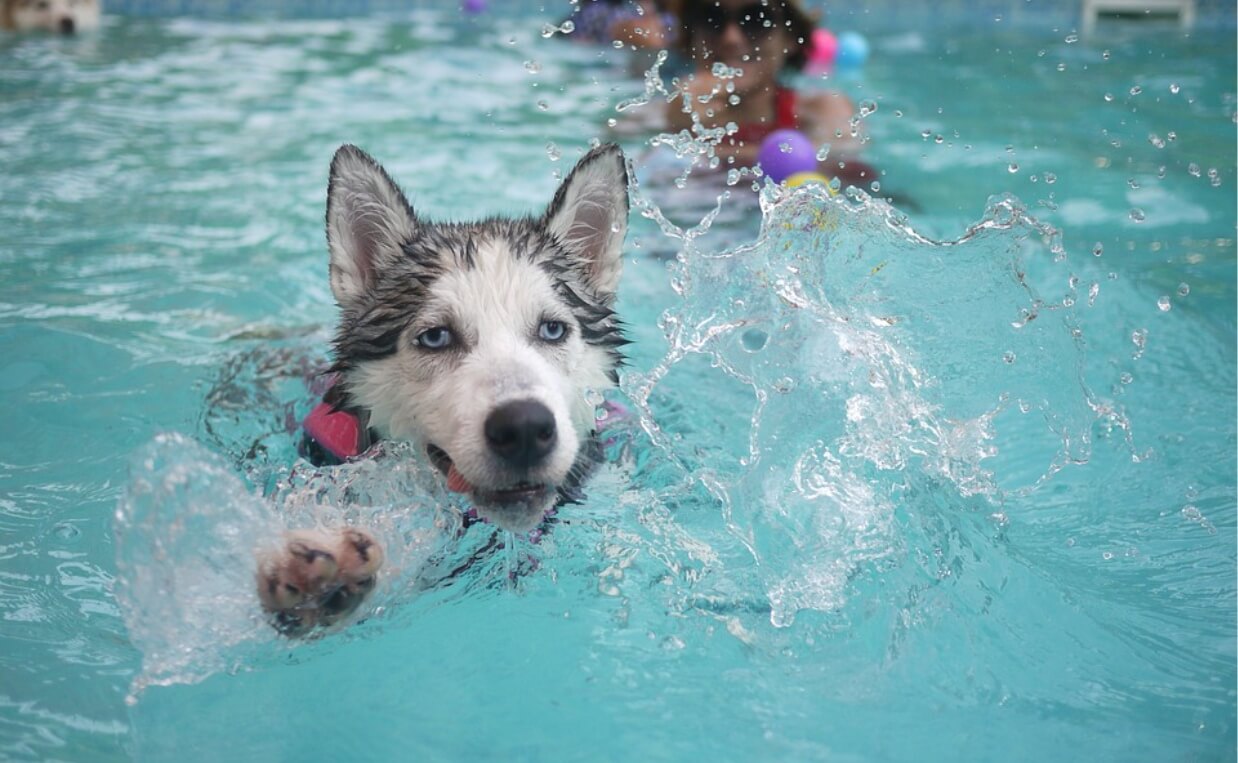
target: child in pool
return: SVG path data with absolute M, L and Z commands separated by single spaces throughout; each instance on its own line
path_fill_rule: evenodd
M 829 158 L 818 167 L 824 175 L 837 178 L 845 185 L 867 186 L 877 178 L 875 169 L 856 158 L 863 141 L 852 121 L 854 108 L 849 98 L 840 92 L 797 92 L 781 83 L 780 78 L 798 72 L 805 64 L 815 24 L 794 0 L 682 0 L 679 45 L 684 56 L 694 63 L 694 71 L 679 82 L 686 99 L 676 99 L 667 105 L 666 118 L 671 130 L 691 129 L 695 116 L 707 128 L 734 122 L 740 130 L 722 141 L 716 151 L 723 161 L 739 166 L 753 166 L 763 139 L 774 130 L 788 128 L 801 130 L 815 145 L 830 144 Z M 728 79 L 712 73 L 717 62 L 743 73 Z

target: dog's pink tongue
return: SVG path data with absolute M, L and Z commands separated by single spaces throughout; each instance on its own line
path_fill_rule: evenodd
M 461 474 L 456 468 L 453 463 L 449 469 L 447 477 L 447 486 L 450 491 L 461 493 L 468 493 L 473 491 L 473 487 Z

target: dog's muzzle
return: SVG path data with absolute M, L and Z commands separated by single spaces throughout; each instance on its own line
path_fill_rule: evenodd
M 493 410 L 485 420 L 484 431 L 487 444 L 493 454 L 512 469 L 528 470 L 542 463 L 554 450 L 557 443 L 557 434 L 554 414 L 544 405 L 534 400 L 520 400 L 507 403 Z

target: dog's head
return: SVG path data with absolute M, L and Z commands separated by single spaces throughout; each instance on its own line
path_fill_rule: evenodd
M 0 0 L 0 26 L 21 31 L 40 30 L 69 34 L 98 28 L 100 16 L 100 0 Z
M 334 351 L 345 404 L 369 414 L 369 425 L 383 437 L 414 441 L 447 476 L 449 488 L 469 494 L 480 515 L 511 531 L 533 529 L 585 461 L 600 392 L 616 384 L 624 339 L 613 311 L 628 215 L 627 176 L 623 155 L 616 145 L 597 147 L 580 160 L 540 217 L 437 224 L 419 218 L 394 182 L 372 158 L 352 145 L 340 148 L 332 162 L 327 210 L 331 286 L 342 313 Z

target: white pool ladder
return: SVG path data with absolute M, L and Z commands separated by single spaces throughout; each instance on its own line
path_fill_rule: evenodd
M 1082 0 L 1082 33 L 1087 35 L 1092 32 L 1099 15 L 1107 13 L 1143 13 L 1161 15 L 1178 15 L 1182 28 L 1189 28 L 1194 24 L 1195 12 L 1195 0 Z

